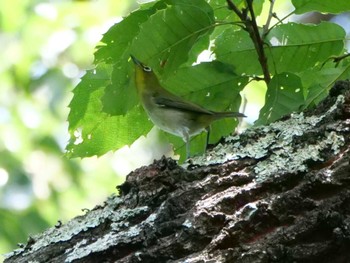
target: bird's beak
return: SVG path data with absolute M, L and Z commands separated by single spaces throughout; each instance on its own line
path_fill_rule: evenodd
M 130 56 L 135 64 L 139 66 L 143 67 L 143 64 L 137 59 L 132 55 L 130 55 Z

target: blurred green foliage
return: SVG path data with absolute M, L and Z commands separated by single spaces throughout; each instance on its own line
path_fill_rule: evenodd
M 82 208 L 91 208 L 108 195 L 116 191 L 114 187 L 123 178 L 117 179 L 112 169 L 108 158 L 83 160 L 70 160 L 64 156 L 64 147 L 69 138 L 66 120 L 68 113 L 68 104 L 72 96 L 71 91 L 83 74 L 84 69 L 91 68 L 94 48 L 104 32 L 124 14 L 134 7 L 134 1 L 116 1 L 110 0 L 88 1 L 68 1 L 13 0 L 9 1 L 0 1 L 0 41 L 1 45 L 0 60 L 0 229 L 0 253 L 3 254 L 15 248 L 17 243 L 25 243 L 29 235 L 39 232 L 55 223 L 59 219 L 64 221 L 80 213 Z

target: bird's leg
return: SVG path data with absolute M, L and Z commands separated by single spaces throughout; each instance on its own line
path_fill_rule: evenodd
M 190 143 L 189 139 L 186 143 L 186 159 L 189 159 L 190 157 Z
M 209 125 L 206 129 L 207 133 L 206 141 L 205 150 L 206 151 L 209 144 L 210 134 L 210 127 Z
M 184 133 L 183 135 L 183 139 L 186 144 L 186 158 L 187 160 L 190 156 L 190 138 L 188 133 Z

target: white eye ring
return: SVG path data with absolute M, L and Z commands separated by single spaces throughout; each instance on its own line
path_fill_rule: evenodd
M 145 67 L 144 65 L 143 70 L 147 72 L 151 72 L 152 70 L 150 67 L 146 66 Z

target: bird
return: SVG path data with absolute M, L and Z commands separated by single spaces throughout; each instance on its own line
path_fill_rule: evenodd
M 186 145 L 186 159 L 190 158 L 190 138 L 207 130 L 207 146 L 209 141 L 210 127 L 212 122 L 225 118 L 233 118 L 246 117 L 243 113 L 235 112 L 218 112 L 209 110 L 202 107 L 181 97 L 174 94 L 162 87 L 157 76 L 151 68 L 141 62 L 131 54 L 130 56 L 135 66 L 135 84 L 140 102 L 148 116 L 155 126 L 166 132 L 182 138 Z

